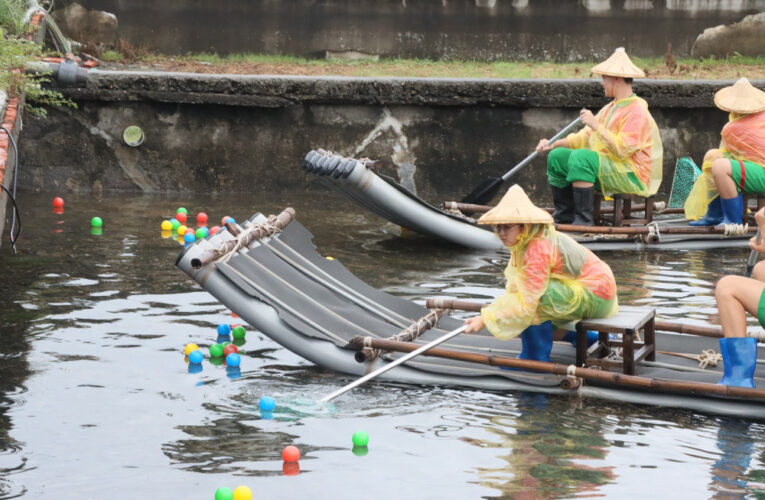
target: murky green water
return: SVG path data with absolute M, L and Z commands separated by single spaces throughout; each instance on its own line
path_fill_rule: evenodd
M 21 193 L 23 231 L 16 257 L 4 240 L 0 262 L 0 498 L 211 498 L 220 486 L 248 485 L 258 498 L 561 498 L 597 495 L 611 498 L 680 497 L 689 498 L 757 496 L 765 486 L 765 425 L 683 411 L 571 398 L 370 383 L 325 409 L 312 402 L 351 379 L 316 368 L 252 330 L 245 341 L 240 375 L 205 361 L 201 373 L 189 373 L 181 351 L 186 343 L 212 344 L 217 324 L 237 322 L 230 312 L 173 266 L 181 245 L 160 235 L 159 222 L 182 204 L 192 212 L 206 211 L 214 222 L 227 214 L 243 220 L 256 211 L 278 213 L 286 204 L 296 207 L 299 220 L 314 233 L 319 252 L 340 259 L 351 271 L 378 288 L 418 301 L 434 296 L 491 297 L 499 291 L 503 256 L 395 237 L 397 229 L 332 194 L 300 193 L 272 197 L 110 196 L 101 200 L 67 195 L 64 215 L 53 214 L 49 206 L 54 194 Z M 716 319 L 712 285 L 722 274 L 744 272 L 747 249 L 729 251 L 602 254 L 618 278 L 621 303 L 654 305 L 661 316 L 700 322 Z M 302 450 L 299 472 L 283 465 L 280 451 L 289 444 Z M 262 395 L 275 396 L 278 405 L 273 420 L 261 419 L 256 404 Z M 352 453 L 351 436 L 355 430 L 366 430 L 372 438 L 366 455 Z M 88 221 L 96 214 L 104 219 L 103 235 L 92 237 Z

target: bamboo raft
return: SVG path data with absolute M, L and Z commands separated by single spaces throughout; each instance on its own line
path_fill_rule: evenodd
M 277 216 L 256 215 L 241 225 L 229 224 L 227 229 L 185 247 L 175 264 L 237 315 L 275 342 L 319 366 L 356 378 L 386 365 L 462 325 L 462 321 L 449 313 L 460 310 L 476 311 L 481 305 L 469 301 L 440 298 L 429 299 L 425 306 L 384 293 L 359 280 L 336 260 L 326 260 L 316 252 L 311 235 L 295 218 L 295 212 L 290 207 Z M 379 380 L 412 384 L 459 386 L 496 391 L 524 391 L 691 409 L 695 411 L 765 419 L 765 370 L 758 367 L 754 381 L 762 390 L 716 385 L 723 374 L 718 345 L 719 327 L 675 323 L 657 319 L 652 309 L 623 307 L 618 316 L 607 320 L 587 320 L 578 326 L 601 331 L 599 341 L 588 349 L 583 341 L 577 351 L 570 343 L 554 342 L 550 363 L 515 359 L 522 346 L 519 338 L 501 342 L 485 331 L 474 334 L 462 334 L 381 375 Z M 764 339 L 750 331 L 760 342 Z M 338 376 L 338 386 L 345 380 Z
M 320 149 L 308 152 L 301 166 L 309 174 L 318 176 L 327 184 L 358 204 L 385 219 L 413 232 L 469 248 L 505 251 L 506 250 L 488 227 L 479 226 L 471 215 L 485 211 L 492 207 L 447 201 L 435 206 L 423 200 L 390 177 L 373 171 L 376 162 L 344 157 Z M 754 227 L 733 226 L 725 228 L 689 226 L 686 219 L 676 217 L 672 219 L 658 218 L 651 223 L 635 226 L 589 226 L 557 225 L 558 229 L 571 235 L 579 242 L 594 251 L 659 249 L 676 250 L 747 247 L 749 238 L 756 232 Z M 668 209 L 657 203 L 649 207 L 644 203 L 630 206 L 633 211 L 654 211 L 660 216 L 680 213 L 679 209 Z M 603 206 L 599 212 L 604 214 L 614 213 L 614 206 Z

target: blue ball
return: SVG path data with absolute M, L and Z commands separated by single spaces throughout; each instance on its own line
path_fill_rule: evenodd
M 194 233 L 189 231 L 185 233 L 184 238 L 185 243 L 189 244 L 194 242 L 196 239 L 196 237 Z
M 229 222 L 233 224 L 236 224 L 235 218 L 229 217 L 227 219 L 226 217 L 224 224 Z
M 241 358 L 239 354 L 235 353 L 230 353 L 226 358 L 226 365 L 231 367 L 235 367 L 239 366 L 241 362 Z
M 197 364 L 202 363 L 204 357 L 201 351 L 197 350 L 193 350 L 195 351 L 190 352 L 188 356 L 189 362 L 193 364 Z
M 267 396 L 262 396 L 259 401 L 259 406 L 262 411 L 269 412 L 275 410 L 275 401 L 273 397 Z
M 231 331 L 231 329 L 230 325 L 226 324 L 219 324 L 217 327 L 217 331 L 219 335 L 229 335 Z

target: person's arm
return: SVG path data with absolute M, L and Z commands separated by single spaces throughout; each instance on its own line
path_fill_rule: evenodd
M 550 143 L 548 139 L 541 139 L 535 149 L 539 153 L 544 153 L 556 148 L 562 147 L 565 148 L 569 148 L 570 146 L 568 138 L 565 138 L 554 141 L 556 142 Z

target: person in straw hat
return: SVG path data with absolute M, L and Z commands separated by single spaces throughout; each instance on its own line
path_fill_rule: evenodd
M 765 193 L 765 92 L 756 88 L 745 78 L 740 78 L 734 85 L 726 87 L 715 93 L 714 102 L 719 109 L 729 112 L 729 121 L 723 128 L 721 132 L 722 139 L 719 148 L 709 150 L 704 157 L 701 176 L 697 179 L 684 205 L 685 217 L 695 220 L 690 225 L 707 226 L 721 224 L 741 224 L 743 211 L 743 193 Z
M 624 49 L 620 47 L 605 61 L 593 67 L 591 72 L 601 76 L 605 96 L 613 99 L 595 115 L 588 109 L 581 109 L 580 116 L 585 128 L 551 144 L 547 139 L 541 139 L 536 149 L 540 153 L 548 152 L 547 173 L 555 205 L 554 222 L 593 225 L 593 191 L 598 188 L 606 197 L 616 193 L 634 194 L 650 196 L 656 193 L 661 183 L 663 150 L 658 128 L 650 113 L 646 102 L 634 94 L 632 88 L 632 79 L 645 77 L 644 72 L 633 64 Z
M 556 327 L 555 339 L 574 340 L 573 325 L 582 318 L 604 318 L 616 314 L 618 307 L 615 279 L 610 268 L 590 251 L 567 235 L 555 231 L 551 214 L 534 205 L 520 186 L 514 185 L 507 192 L 496 207 L 487 212 L 478 220 L 479 224 L 493 225 L 497 235 L 512 253 L 504 274 L 507 281 L 505 293 L 480 311 L 481 315 L 466 319 L 466 332 L 476 332 L 486 327 L 498 339 L 510 339 L 522 334 L 523 349 L 520 358 L 548 361 L 553 339 L 552 325 Z M 539 328 L 528 328 L 538 324 Z

